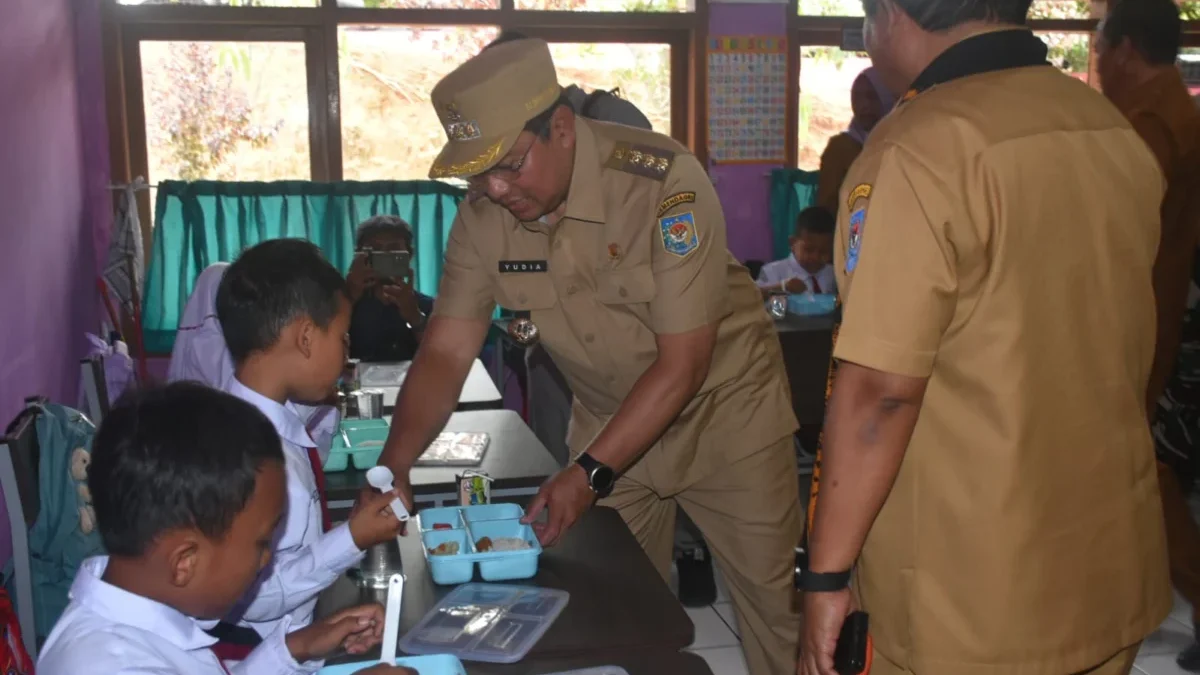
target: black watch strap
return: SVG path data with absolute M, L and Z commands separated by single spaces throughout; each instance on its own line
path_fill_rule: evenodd
M 848 587 L 851 577 L 851 571 L 824 573 L 819 573 L 803 570 L 799 576 L 798 590 L 806 592 L 835 592 L 843 590 Z

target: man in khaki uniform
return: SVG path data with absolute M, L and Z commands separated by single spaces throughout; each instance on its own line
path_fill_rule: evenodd
M 1166 528 L 1171 576 L 1175 588 L 1192 606 L 1193 626 L 1200 626 L 1200 533 L 1185 497 L 1195 483 L 1200 463 L 1200 308 L 1196 255 L 1200 226 L 1200 116 L 1176 65 L 1182 37 L 1182 20 L 1174 0 L 1124 0 L 1115 5 L 1097 33 L 1096 55 L 1102 90 L 1123 113 L 1154 154 L 1168 185 L 1161 209 L 1163 226 L 1153 274 L 1158 328 L 1155 358 L 1147 391 L 1147 406 L 1159 459 L 1159 481 Z M 1194 644 L 1179 656 L 1178 665 L 1191 672 L 1200 672 L 1200 644 Z
M 870 613 L 874 675 L 1122 674 L 1130 672 L 1139 643 L 1165 618 L 1171 603 L 1154 459 L 1143 399 L 1154 352 L 1154 301 L 1151 283 L 1164 185 L 1153 156 L 1119 112 L 1094 91 L 1048 65 L 1044 43 L 1021 27 L 1030 0 L 866 0 L 865 36 L 872 59 L 906 101 L 877 127 L 844 184 L 835 259 L 845 311 L 834 354 L 840 361 L 828 414 L 822 481 L 805 573 L 801 673 L 832 675 L 832 647 L 853 603 Z M 854 599 L 844 586 L 857 560 Z
M 706 172 L 686 148 L 660 134 L 576 117 L 564 97 L 545 41 L 523 40 L 497 45 L 472 58 L 440 82 L 431 97 L 450 139 L 431 170 L 432 177 L 467 177 L 471 197 L 461 205 L 448 242 L 442 282 L 424 338 L 401 393 L 381 463 L 392 467 L 409 501 L 408 469 L 446 423 L 471 363 L 484 340 L 495 304 L 528 314 L 543 345 L 565 375 L 575 395 L 569 441 L 575 462 L 545 483 L 529 508 L 529 520 L 548 510 L 547 523 L 535 526 L 543 543 L 551 544 L 596 501 L 618 509 L 664 578 L 669 574 L 676 507 L 680 504 L 704 534 L 730 584 L 751 673 L 779 675 L 793 670 L 799 623 L 790 594 L 793 552 L 801 522 L 792 434 L 795 428 L 780 348 L 753 281 L 727 250 L 722 212 Z

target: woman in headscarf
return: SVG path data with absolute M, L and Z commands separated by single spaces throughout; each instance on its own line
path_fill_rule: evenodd
M 216 310 L 216 299 L 220 283 L 228 267 L 229 263 L 216 263 L 206 268 L 199 276 L 181 317 L 168 369 L 168 382 L 188 380 L 199 382 L 226 392 L 234 376 L 233 362 L 226 344 Z M 323 460 L 328 456 L 333 436 L 339 428 L 340 420 L 336 408 L 327 405 L 309 406 L 293 402 L 301 416 L 306 419 L 306 426 Z
M 851 105 L 853 117 L 848 129 L 830 139 L 821 157 L 819 178 L 815 205 L 823 207 L 836 215 L 839 205 L 839 191 L 851 165 L 860 153 L 868 136 L 875 126 L 893 107 L 895 98 L 887 89 L 873 67 L 867 67 L 855 80 L 851 89 Z

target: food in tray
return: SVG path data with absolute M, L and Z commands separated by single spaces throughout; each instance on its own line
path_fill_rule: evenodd
M 459 553 L 460 547 L 459 543 L 455 541 L 448 541 L 440 544 L 435 547 L 429 549 L 430 554 L 435 556 L 442 555 L 456 555 Z
M 479 552 L 501 552 L 522 550 L 526 550 L 532 548 L 531 544 L 523 538 L 515 537 L 503 537 L 491 538 L 486 536 L 479 539 L 476 543 L 476 550 Z
M 447 523 L 435 523 L 432 527 L 433 530 L 447 530 L 454 529 L 452 525 Z

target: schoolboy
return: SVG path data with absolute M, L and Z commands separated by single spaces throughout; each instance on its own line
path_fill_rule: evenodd
M 765 297 L 774 293 L 835 293 L 835 276 L 832 264 L 833 239 L 836 217 L 825 208 L 813 206 L 801 211 L 798 217 L 794 233 L 790 238 L 791 256 L 764 265 L 756 282 Z
M 141 390 L 123 399 L 106 417 L 94 441 L 88 480 L 100 534 L 109 557 L 91 558 L 82 565 L 72 587 L 70 603 L 46 641 L 36 670 L 45 675 L 168 673 L 206 675 L 310 673 L 322 666 L 320 660 L 340 647 L 360 654 L 381 641 L 383 614 L 378 604 L 356 607 L 292 633 L 287 618 L 244 661 L 226 667 L 210 648 L 217 640 L 204 631 L 238 601 L 272 557 L 271 540 L 285 505 L 284 459 L 279 440 L 270 422 L 251 406 L 231 396 L 196 383 L 176 383 L 160 389 Z M 380 668 L 366 672 L 398 673 L 411 671 Z
M 279 622 L 289 616 L 293 625 L 308 625 L 319 593 L 360 560 L 364 550 L 397 537 L 402 523 L 387 508 L 391 494 L 376 494 L 344 524 L 331 529 L 323 493 L 324 480 L 320 459 L 295 403 L 325 401 L 334 391 L 346 359 L 346 335 L 351 313 L 343 278 L 312 243 L 295 239 L 268 240 L 247 250 L 228 268 L 217 292 L 216 309 L 235 370 L 226 391 L 254 406 L 270 420 L 282 441 L 286 467 L 288 507 L 275 544 L 275 563 L 227 620 L 254 629 L 261 636 L 269 635 Z

